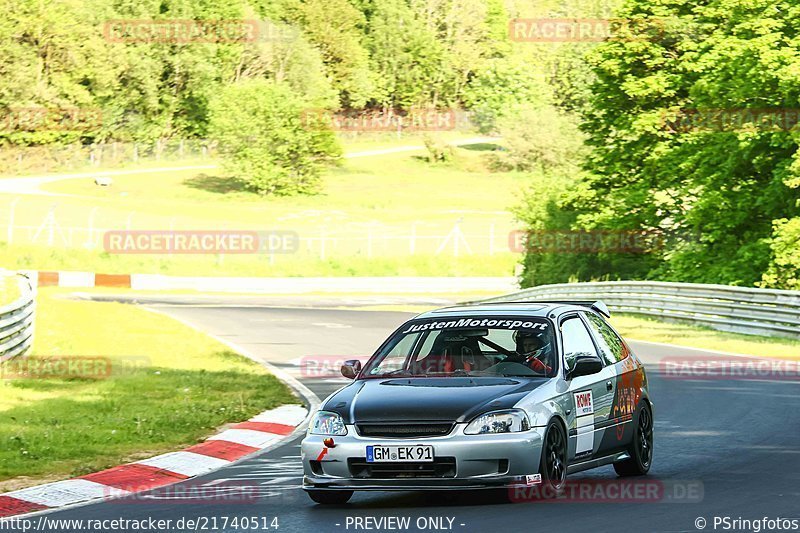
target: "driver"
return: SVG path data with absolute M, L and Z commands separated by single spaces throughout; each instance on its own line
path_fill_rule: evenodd
M 536 333 L 531 331 L 518 330 L 512 335 L 516 345 L 516 351 L 519 357 L 520 362 L 528 366 L 533 370 L 538 372 L 548 374 L 552 372 L 553 365 L 552 350 L 551 344 L 543 332 Z

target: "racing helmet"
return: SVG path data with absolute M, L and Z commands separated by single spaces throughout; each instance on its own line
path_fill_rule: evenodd
M 517 354 L 528 356 L 538 356 L 546 352 L 546 350 L 549 346 L 549 343 L 542 332 L 537 332 L 522 330 L 515 330 L 512 336 L 516 346 Z M 530 343 L 534 345 L 533 349 L 525 349 L 525 343 Z
M 526 341 L 530 342 L 532 341 L 536 346 L 535 351 L 541 350 L 547 343 L 540 333 L 536 333 L 532 331 L 526 331 L 521 329 L 517 329 L 512 336 L 516 345 L 518 354 L 523 352 Z

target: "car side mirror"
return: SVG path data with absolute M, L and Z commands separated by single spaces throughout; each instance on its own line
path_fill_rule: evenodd
M 581 354 L 577 354 L 574 360 L 575 362 L 573 368 L 568 373 L 567 379 L 571 379 L 577 377 L 595 374 L 601 371 L 603 367 L 603 363 L 598 356 L 585 353 Z
M 341 374 L 345 377 L 349 379 L 353 379 L 357 376 L 361 369 L 361 362 L 358 360 L 349 360 L 345 361 L 341 367 Z

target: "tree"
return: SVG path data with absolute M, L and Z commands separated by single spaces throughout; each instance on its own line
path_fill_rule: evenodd
M 76 113 L 94 112 L 102 105 L 103 99 L 113 93 L 117 83 L 115 75 L 113 58 L 101 34 L 96 28 L 109 6 L 103 2 L 90 6 L 59 0 L 46 4 L 31 0 L 12 2 L 0 2 L 6 15 L 0 22 L 0 111 L 9 122 L 0 134 L 0 139 L 16 144 L 41 144 L 76 141 L 84 137 L 92 138 L 101 137 L 102 123 L 98 116 L 88 124 L 81 124 L 81 120 L 69 121 L 68 116 L 73 109 Z M 43 114 L 36 116 L 35 108 L 42 110 Z M 79 127 L 75 129 L 65 125 L 73 123 Z
M 770 240 L 770 247 L 772 254 L 772 258 L 760 284 L 763 287 L 777 287 L 794 290 L 800 290 L 800 216 L 790 220 L 784 219 L 775 221 L 773 236 Z
M 681 237 L 642 257 L 638 267 L 626 277 L 750 285 L 760 282 L 773 254 L 779 254 L 783 238 L 772 234 L 776 221 L 798 217 L 797 191 L 787 185 L 797 173 L 792 163 L 799 147 L 793 123 L 774 121 L 800 107 L 796 68 L 800 61 L 800 13 L 789 1 L 755 0 L 712 0 L 701 4 L 666 1 L 630 0 L 617 16 L 632 21 L 625 33 L 598 46 L 588 57 L 595 77 L 582 126 L 592 150 L 585 166 L 586 176 L 563 203 L 565 209 L 576 212 L 575 227 L 596 230 L 663 232 Z M 767 109 L 773 115 L 764 122 L 756 111 Z M 789 231 L 781 222 L 777 231 Z
M 427 29 L 417 14 L 409 6 L 405 0 L 382 0 L 375 5 L 368 23 L 367 44 L 369 49 L 372 66 L 378 80 L 379 88 L 374 101 L 383 108 L 409 109 L 415 106 L 424 107 L 430 104 L 430 95 L 435 92 L 439 70 L 444 67 L 445 50 L 437 40 L 435 34 Z
M 362 13 L 346 0 L 308 0 L 289 6 L 286 11 L 286 18 L 303 29 L 309 41 L 319 48 L 334 86 L 340 93 L 342 106 L 357 109 L 363 108 L 376 94 L 375 74 L 369 69 L 369 55 L 363 43 L 366 19 Z
M 506 129 L 514 121 L 513 117 L 526 109 L 540 108 L 553 101 L 551 91 L 542 76 L 525 63 L 512 58 L 495 58 L 490 60 L 482 67 L 477 69 L 465 90 L 464 98 L 465 106 L 474 113 L 474 121 L 482 133 L 493 133 L 498 126 L 497 121 L 512 116 L 511 123 L 507 120 L 502 124 Z
M 552 106 L 517 105 L 499 121 L 498 130 L 503 139 L 506 150 L 496 154 L 499 166 L 507 169 L 534 172 L 538 175 L 545 174 L 559 174 L 565 176 L 575 176 L 580 169 L 581 154 L 585 151 L 583 145 L 583 136 L 579 130 L 574 118 Z
M 263 80 L 249 80 L 226 87 L 210 104 L 210 134 L 219 143 L 226 170 L 249 189 L 263 195 L 286 195 L 314 193 L 319 187 L 321 167 L 340 155 L 340 149 L 333 133 L 324 120 L 324 114 L 308 107 L 287 84 L 270 82 Z

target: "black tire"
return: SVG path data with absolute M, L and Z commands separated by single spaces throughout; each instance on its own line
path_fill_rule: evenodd
M 566 484 L 567 468 L 567 439 L 561 424 L 554 420 L 549 423 L 545 434 L 542 449 L 542 456 L 540 464 L 540 472 L 542 479 L 542 496 L 547 497 L 557 496 L 562 493 Z
M 653 455 L 653 421 L 652 412 L 646 401 L 642 406 L 636 418 L 636 425 L 631 443 L 628 451 L 630 458 L 613 465 L 616 472 L 619 476 L 635 476 L 646 475 L 649 471 L 652 463 Z
M 353 491 L 341 490 L 310 490 L 306 492 L 315 503 L 326 505 L 341 505 L 346 504 L 353 495 Z

